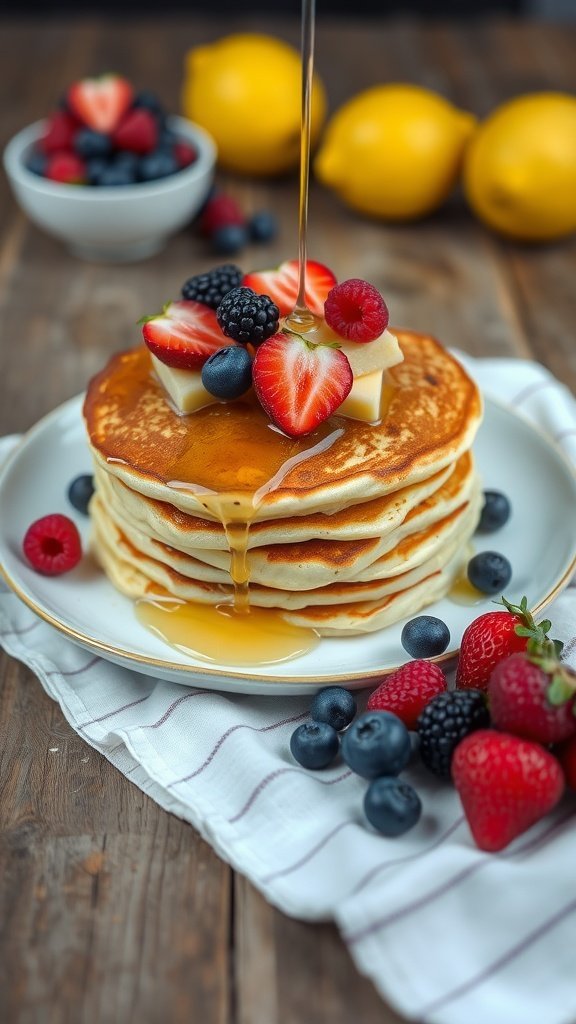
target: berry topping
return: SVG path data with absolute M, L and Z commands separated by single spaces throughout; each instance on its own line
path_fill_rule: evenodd
M 336 731 L 328 724 L 324 722 L 306 722 L 298 727 L 291 736 L 290 745 L 291 752 L 296 761 L 304 767 L 315 770 L 327 767 L 334 759 L 338 753 L 339 741 Z
M 160 150 L 157 150 L 142 157 L 138 166 L 138 178 L 144 182 L 158 180 L 175 174 L 179 168 L 175 158 L 171 153 Z
M 227 344 L 226 340 L 218 325 L 215 312 L 205 305 L 197 302 L 184 300 L 168 304 L 161 313 L 143 320 L 142 332 L 145 343 L 153 354 L 161 361 L 170 366 L 183 369 L 200 369 L 209 356 Z
M 216 254 L 230 256 L 234 255 L 242 249 L 248 242 L 248 236 L 246 227 L 242 225 L 227 224 L 215 229 L 211 237 L 213 250 Z
M 259 243 L 267 243 L 273 240 L 276 236 L 278 232 L 278 222 L 276 217 L 273 213 L 263 210 L 255 213 L 251 218 L 248 225 L 249 234 L 252 241 Z
M 576 718 L 574 712 L 574 694 L 576 690 L 576 676 L 558 662 L 553 654 L 549 657 L 517 652 L 500 662 L 492 673 L 488 687 L 491 714 L 494 724 L 500 729 L 545 745 L 561 741 L 576 733 Z M 552 686 L 555 678 L 557 679 L 556 689 L 559 693 L 557 700 Z
M 74 149 L 77 154 L 85 159 L 89 159 L 95 157 L 104 157 L 108 156 L 112 148 L 112 142 L 110 136 L 93 130 L 88 128 L 81 128 L 77 133 L 74 139 Z
M 73 84 L 68 91 L 67 100 L 70 110 L 88 127 L 103 133 L 113 132 L 132 103 L 133 95 L 132 87 L 128 81 L 120 76 L 111 73 L 98 78 L 87 78 Z
M 227 293 L 218 307 L 216 315 L 221 328 L 224 334 L 243 344 L 250 343 L 256 345 L 275 334 L 279 324 L 279 309 L 267 295 L 257 295 L 251 288 L 237 287 Z
M 401 638 L 402 645 L 410 656 L 416 658 L 426 658 L 441 655 L 446 649 L 450 641 L 450 632 L 447 625 L 439 618 L 429 615 L 422 615 L 409 620 L 402 629 Z
M 509 519 L 511 512 L 511 506 L 509 500 L 502 492 L 490 490 L 484 491 L 484 503 L 479 522 L 477 527 L 477 531 L 483 533 L 491 533 L 501 528 Z
M 37 143 L 41 152 L 48 156 L 72 149 L 74 138 L 78 128 L 78 124 L 72 116 L 66 111 L 60 110 L 51 115 L 47 122 L 44 134 Z
M 428 661 L 417 660 L 409 662 L 384 679 L 375 691 L 369 697 L 367 708 L 372 711 L 388 711 L 398 716 L 404 723 L 408 729 L 416 729 L 418 717 L 434 696 L 447 690 L 447 680 L 439 666 Z
M 422 761 L 431 772 L 440 778 L 449 778 L 453 753 L 460 742 L 473 731 L 487 728 L 490 722 L 485 693 L 474 690 L 443 692 L 432 699 L 419 716 L 417 726 L 417 730 L 420 737 L 420 753 Z
M 144 155 L 151 153 L 155 148 L 158 140 L 158 123 L 156 117 L 148 110 L 144 108 L 129 110 L 114 132 L 112 137 L 115 146 L 121 150 L 126 150 L 137 154 Z
M 383 775 L 395 776 L 405 768 L 411 756 L 411 743 L 408 731 L 405 726 L 396 715 L 379 711 L 365 713 L 359 716 L 344 734 L 342 741 L 342 754 L 345 761 L 353 771 L 365 778 L 373 779 Z
M 502 598 L 502 602 L 507 610 L 505 612 L 493 611 L 482 614 L 467 627 L 462 637 L 456 679 L 456 686 L 461 689 L 486 689 L 492 671 L 498 663 L 512 654 L 526 649 L 527 638 L 531 637 L 538 641 L 546 639 L 546 631 L 542 627 L 550 628 L 549 623 L 545 622 L 537 626 L 527 607 L 527 600 L 524 596 L 519 605 L 514 605 Z M 521 633 L 517 633 L 517 628 L 521 628 Z
M 227 194 L 220 192 L 216 192 L 208 198 L 201 214 L 199 224 L 201 232 L 207 236 L 212 236 L 217 229 L 232 225 L 245 227 L 245 216 L 237 201 Z
M 198 158 L 198 153 L 194 146 L 193 146 L 187 142 L 178 140 L 174 142 L 173 150 L 173 154 L 180 169 L 183 169 L 195 163 Z
M 191 277 L 183 284 L 181 292 L 184 299 L 197 301 L 215 309 L 219 306 L 223 299 L 231 290 L 239 287 L 242 277 L 242 270 L 233 264 L 223 264 L 205 273 Z
M 59 152 L 49 158 L 46 166 L 45 175 L 48 179 L 56 182 L 68 184 L 84 184 L 86 180 L 86 165 L 75 153 Z
M 217 398 L 227 400 L 238 398 L 246 392 L 252 383 L 252 360 L 247 350 L 241 346 L 231 345 L 219 349 L 212 354 L 203 365 L 201 374 L 203 387 L 211 394 Z
M 137 179 L 136 174 L 136 166 L 116 160 L 114 162 L 106 164 L 104 167 L 90 168 L 88 170 L 89 175 L 95 175 L 95 183 L 101 186 L 110 187 L 117 187 L 131 185 L 135 183 Z
M 476 555 L 468 562 L 467 573 L 470 583 L 483 593 L 492 595 L 501 592 L 510 582 L 512 575 L 512 569 L 508 560 L 502 554 L 492 551 L 486 551 Z
M 558 761 L 540 745 L 511 735 L 490 730 L 480 730 L 465 739 L 455 752 L 452 767 L 453 781 L 459 793 L 468 822 L 477 846 L 488 852 L 499 851 L 548 813 L 561 798 L 564 787 L 564 778 Z
M 350 279 L 335 286 L 327 296 L 324 306 L 324 315 L 327 323 L 339 336 L 355 342 L 362 343 L 373 341 L 386 331 L 389 321 L 389 314 L 387 306 L 377 289 L 367 282 L 359 279 Z
M 78 564 L 82 556 L 81 540 L 77 527 L 68 517 L 61 514 L 50 514 L 37 520 L 28 528 L 23 541 L 23 552 L 34 569 L 45 575 L 53 576 L 62 574 L 71 570 Z
M 310 711 L 313 721 L 329 723 L 336 731 L 341 731 L 351 723 L 356 713 L 356 701 L 352 694 L 342 687 L 336 686 L 322 688 L 313 698 Z
M 394 777 L 381 777 L 373 780 L 368 787 L 364 800 L 364 809 L 367 819 L 373 827 L 384 835 L 391 838 L 404 834 L 417 823 L 421 815 L 422 807 L 420 799 L 411 785 Z
M 310 433 L 339 407 L 351 390 L 353 382 L 352 370 L 346 356 L 338 348 L 322 345 L 314 345 L 301 336 L 291 333 L 281 334 L 271 337 L 258 348 L 253 365 L 253 383 L 259 401 L 274 423 L 286 434 L 295 437 Z
M 282 316 L 291 313 L 295 307 L 298 289 L 298 260 L 292 260 L 282 263 L 277 269 L 250 273 L 244 276 L 243 284 L 260 294 L 265 294 L 271 297 L 278 307 Z M 308 260 L 306 264 L 306 305 L 313 314 L 322 317 L 324 313 L 324 304 L 329 292 L 336 283 L 336 278 L 328 268 L 315 261 Z
M 94 492 L 94 480 L 92 474 L 82 474 L 73 479 L 69 486 L 67 494 L 70 504 L 78 511 L 85 515 L 88 515 L 88 506 Z

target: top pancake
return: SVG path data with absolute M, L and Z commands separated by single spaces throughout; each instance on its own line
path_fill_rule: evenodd
M 153 374 L 147 349 L 141 348 L 117 355 L 90 383 L 83 408 L 91 447 L 97 463 L 140 494 L 171 503 L 183 511 L 211 518 L 203 492 L 227 493 L 255 505 L 255 521 L 333 511 L 390 493 L 426 478 L 454 462 L 471 444 L 482 415 L 479 392 L 460 364 L 432 338 L 406 331 L 397 332 L 405 361 L 388 371 L 394 390 L 388 411 L 380 424 L 372 425 L 334 415 L 304 439 L 288 438 L 272 426 L 259 404 L 250 398 L 211 406 L 183 418 L 169 407 L 163 389 Z

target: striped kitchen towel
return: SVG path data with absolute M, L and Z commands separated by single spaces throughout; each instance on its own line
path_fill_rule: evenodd
M 365 783 L 340 764 L 321 773 L 306 772 L 291 759 L 288 747 L 291 732 L 306 716 L 308 701 L 300 698 L 234 696 L 161 681 L 113 665 L 74 646 L 32 614 L 12 593 L 0 593 L 0 640 L 6 651 L 30 667 L 77 733 L 162 806 L 190 822 L 222 856 L 252 881 L 272 903 L 290 915 L 309 920 L 335 919 L 359 969 L 371 977 L 382 995 L 408 1018 L 432 1024 L 568 1024 L 576 1019 L 576 981 L 572 936 L 576 920 L 576 801 L 567 798 L 554 812 L 497 856 L 484 854 L 474 846 L 455 791 L 415 767 L 410 773 L 426 809 L 418 827 L 397 840 L 386 840 L 365 827 L 361 809 Z M 513 404 L 538 423 L 576 462 L 576 405 L 568 391 L 536 363 L 508 360 L 463 360 L 486 392 Z M 576 588 L 569 587 L 550 607 L 556 634 L 565 641 L 567 660 L 576 666 Z M 3 439 L 0 457 L 14 441 Z

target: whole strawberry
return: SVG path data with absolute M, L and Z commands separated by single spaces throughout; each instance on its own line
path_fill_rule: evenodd
M 560 744 L 554 751 L 555 756 L 557 757 L 563 769 L 566 783 L 571 790 L 576 790 L 576 735 L 572 737 Z
M 574 711 L 574 697 L 576 678 L 552 656 L 547 660 L 545 655 L 529 654 L 525 652 L 512 655 L 499 663 L 491 675 L 488 690 L 492 720 L 498 728 L 545 745 L 561 741 L 576 733 L 576 719 Z M 564 695 L 562 690 L 563 685 L 567 687 Z M 556 687 L 552 688 L 556 678 Z
M 447 689 L 447 680 L 439 666 L 426 660 L 415 660 L 407 663 L 385 678 L 370 696 L 367 706 L 368 710 L 388 711 L 397 715 L 409 729 L 416 729 L 417 720 L 421 712 L 434 697 Z
M 547 621 L 537 625 L 527 607 L 527 600 L 524 596 L 519 605 L 513 605 L 503 598 L 502 603 L 507 610 L 503 612 L 491 611 L 479 616 L 466 629 L 462 637 L 456 677 L 456 686 L 460 689 L 486 689 L 492 672 L 498 663 L 512 654 L 526 650 L 527 642 L 530 637 L 540 640 L 546 639 L 546 632 L 551 624 Z
M 480 849 L 490 852 L 499 851 L 548 813 L 561 798 L 564 787 L 564 777 L 558 761 L 540 745 L 509 734 L 488 730 L 479 730 L 466 737 L 455 751 L 452 763 L 452 776 L 474 839 Z

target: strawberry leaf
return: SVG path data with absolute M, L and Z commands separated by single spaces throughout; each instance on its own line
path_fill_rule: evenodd
M 574 697 L 575 692 L 573 684 L 571 684 L 562 673 L 557 673 L 553 676 L 551 684 L 547 692 L 548 701 L 555 706 L 561 706 Z

